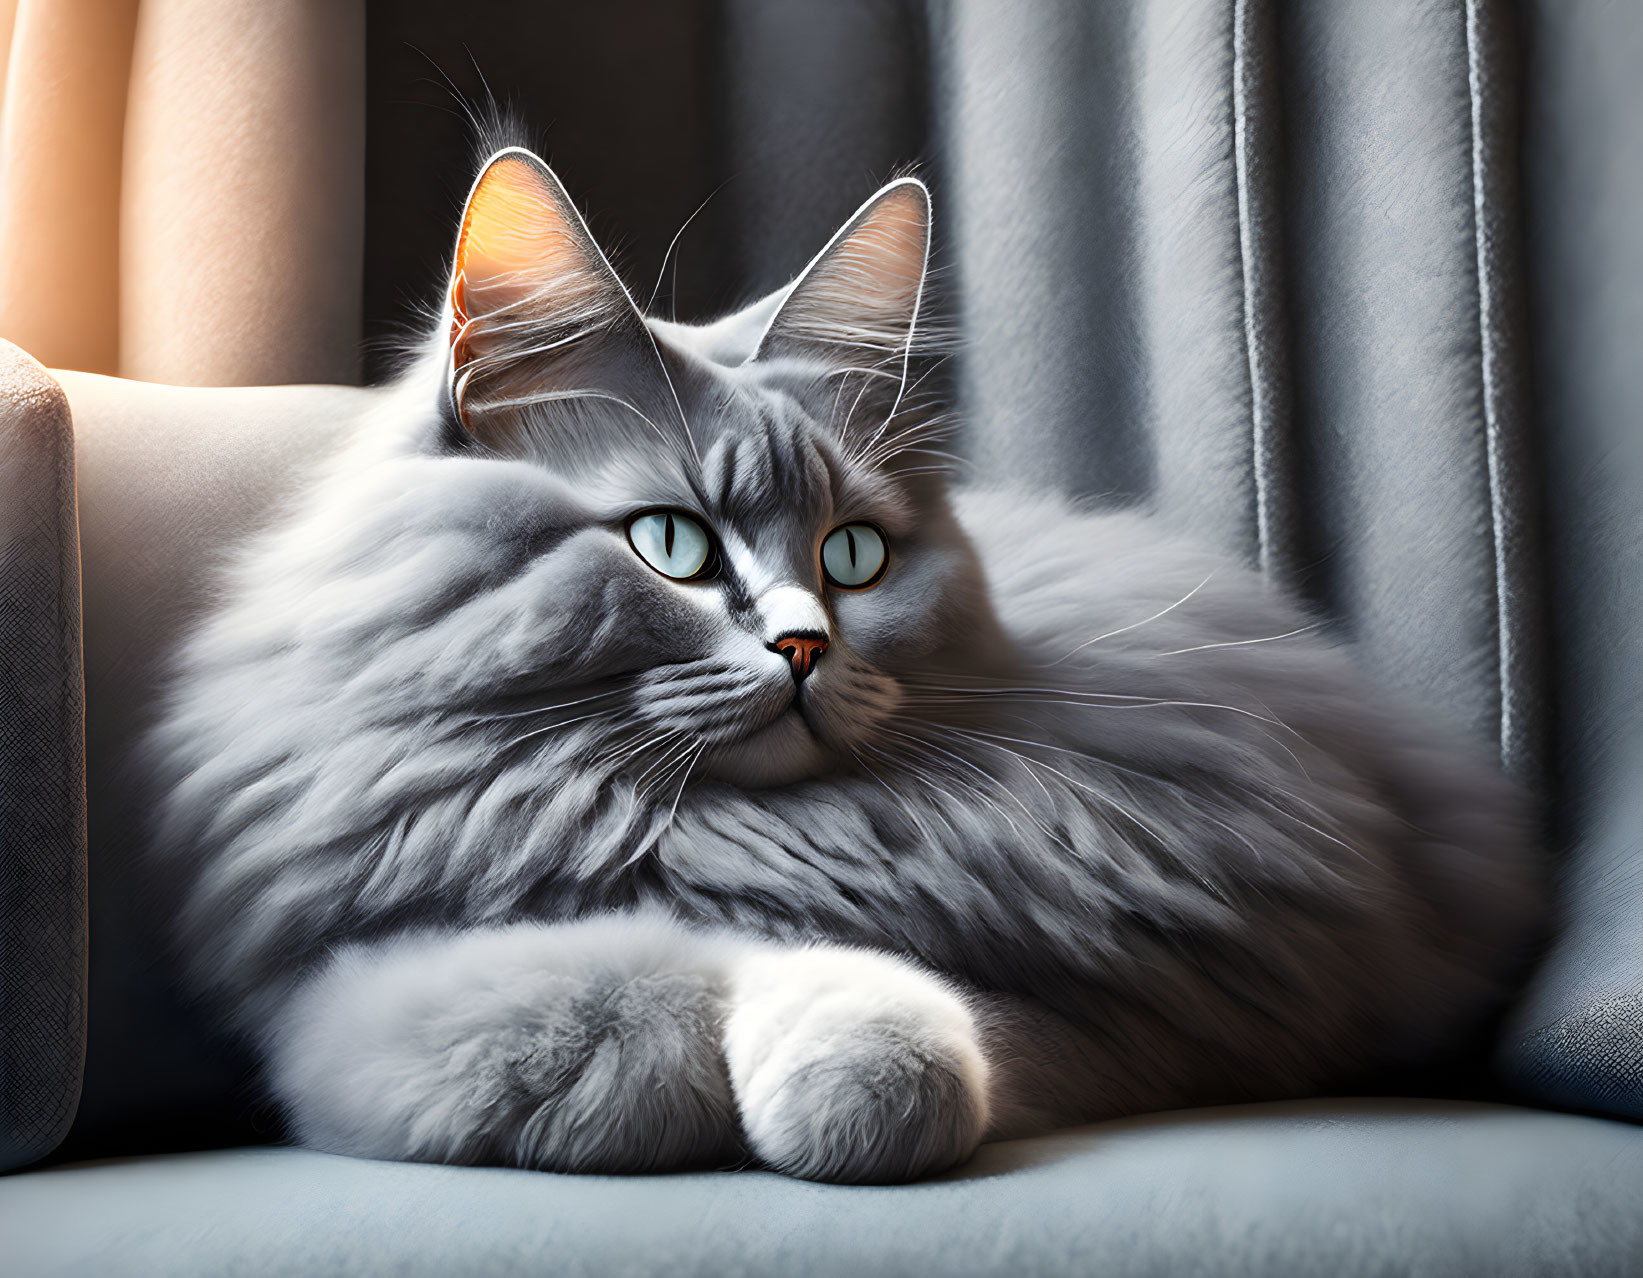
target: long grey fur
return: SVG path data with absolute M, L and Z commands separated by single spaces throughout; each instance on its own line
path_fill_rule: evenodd
M 710 326 L 641 319 L 541 161 L 516 154 L 550 249 L 476 285 L 486 263 L 470 261 L 425 352 L 277 527 L 245 547 L 175 666 L 164 714 L 142 751 L 156 790 L 153 855 L 177 899 L 177 948 L 190 985 L 255 1045 L 297 1140 L 366 1156 L 596 1171 L 658 1170 L 756 1160 L 798 1175 L 845 1181 L 906 1179 L 961 1162 L 979 1141 L 1160 1107 L 1310 1094 L 1454 1051 L 1501 1001 L 1537 924 L 1534 862 L 1521 798 L 1472 748 L 1367 685 L 1317 619 L 1249 573 L 1138 515 L 1091 515 L 1041 493 L 949 489 L 938 411 L 917 390 L 928 203 L 915 181 L 886 187 L 791 288 Z M 680 584 L 647 567 L 624 536 L 627 518 L 653 506 L 692 511 L 720 542 L 720 575 Z M 848 520 L 871 520 L 891 544 L 890 569 L 872 590 L 829 590 L 816 566 L 819 539 Z M 830 644 L 802 685 L 770 641 L 799 624 Z

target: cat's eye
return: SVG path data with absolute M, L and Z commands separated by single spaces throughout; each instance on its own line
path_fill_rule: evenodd
M 662 575 L 678 581 L 697 581 L 711 576 L 716 568 L 717 556 L 713 540 L 705 527 L 691 515 L 675 510 L 653 510 L 636 515 L 627 525 L 628 538 L 635 552 L 650 566 Z
M 875 526 L 865 523 L 850 523 L 835 529 L 823 540 L 821 551 L 823 572 L 829 584 L 842 589 L 861 590 L 876 584 L 883 574 L 888 562 L 888 547 L 883 535 Z

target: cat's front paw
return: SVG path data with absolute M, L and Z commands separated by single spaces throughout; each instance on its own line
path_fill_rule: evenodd
M 987 1124 L 987 1067 L 970 1010 L 952 989 L 910 964 L 884 955 L 827 947 L 763 954 L 745 961 L 732 984 L 725 1033 L 726 1058 L 746 1137 L 755 1153 L 773 1169 L 809 1179 L 845 1182 L 895 1182 L 946 1169 L 970 1156 Z
M 269 1057 L 269 1079 L 300 1141 L 320 1150 L 368 1157 L 463 1163 L 493 1163 L 565 1172 L 638 1173 L 723 1164 L 743 1154 L 722 1049 L 722 965 L 711 947 L 658 918 L 613 917 L 559 925 L 526 924 L 447 935 L 409 936 L 376 948 L 344 950 L 286 1008 Z

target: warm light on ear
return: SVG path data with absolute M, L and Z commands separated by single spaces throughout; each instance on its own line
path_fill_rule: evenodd
M 457 252 L 458 270 L 470 278 L 492 276 L 558 275 L 573 272 L 585 264 L 588 248 L 580 243 L 573 214 L 547 172 L 519 153 L 506 153 L 492 161 L 477 183 L 466 207 Z
M 493 158 L 475 184 L 465 208 L 455 258 L 450 294 L 459 327 L 468 321 L 505 308 L 582 306 L 608 289 L 597 248 L 589 242 L 560 185 L 540 161 L 522 151 L 506 151 Z
M 865 219 L 841 241 L 836 250 L 839 267 L 828 282 L 839 292 L 849 294 L 852 288 L 859 303 L 895 314 L 908 313 L 916 302 L 924 274 L 928 228 L 928 205 L 921 187 L 903 186 L 885 196 Z
M 540 159 L 522 149 L 509 149 L 492 156 L 472 188 L 462 217 L 449 289 L 452 392 L 458 416 L 472 428 L 461 390 L 479 368 L 493 381 L 509 360 L 546 345 L 546 329 L 557 328 L 557 338 L 591 330 L 617 313 L 626 296 L 587 232 L 559 182 Z

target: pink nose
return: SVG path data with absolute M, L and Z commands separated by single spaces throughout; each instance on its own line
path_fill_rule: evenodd
M 812 633 L 794 633 L 779 637 L 767 646 L 773 651 L 783 654 L 790 661 L 795 682 L 802 682 L 811 672 L 816 661 L 827 649 L 829 641 Z

